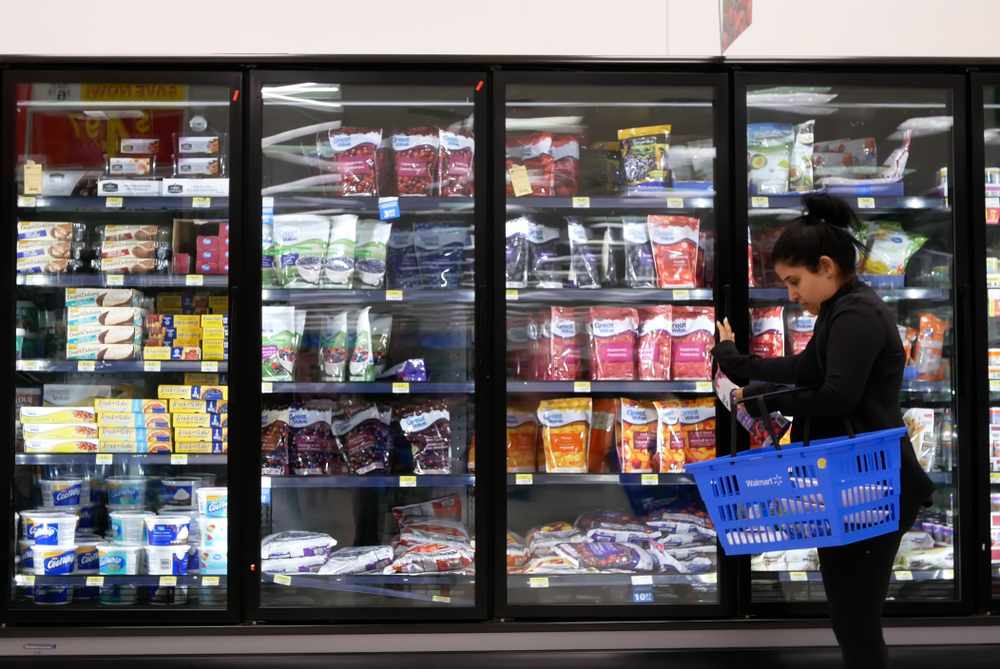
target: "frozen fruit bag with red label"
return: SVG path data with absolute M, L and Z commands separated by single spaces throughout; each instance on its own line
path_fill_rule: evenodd
M 755 285 L 753 266 L 753 245 L 750 231 L 748 227 L 748 287 L 754 287 Z
M 567 228 L 570 246 L 570 264 L 568 282 L 568 286 L 585 289 L 597 289 L 601 287 L 601 283 L 598 265 L 598 259 L 594 252 L 586 229 L 578 217 L 567 217 Z
M 670 380 L 672 307 L 669 305 L 640 308 L 638 312 L 640 320 L 638 362 L 638 374 L 640 380 Z
M 530 256 L 529 281 L 540 288 L 563 288 L 563 279 L 567 276 L 566 257 L 560 253 L 560 239 L 559 230 L 554 227 L 535 224 L 528 224 L 528 237 L 530 244 Z
M 509 171 L 511 167 L 520 165 L 525 167 L 532 190 L 531 195 L 536 196 L 552 196 L 554 192 L 554 158 L 552 154 L 553 134 L 543 132 L 526 136 L 520 135 L 509 135 L 506 144 L 507 153 L 506 160 L 506 183 L 508 195 L 513 195 L 513 189 Z
M 816 322 L 818 318 L 807 311 L 803 311 L 798 313 L 790 313 L 787 317 L 787 324 L 792 354 L 795 355 L 802 353 L 812 338 Z
M 549 379 L 555 381 L 578 380 L 583 378 L 582 353 L 580 339 L 580 329 L 576 319 L 576 315 L 573 307 L 551 307 L 550 346 L 551 371 Z
M 577 195 L 578 191 L 579 175 L 580 145 L 579 139 L 572 135 L 554 135 L 552 145 L 554 187 L 556 196 L 564 197 Z
M 527 377 L 530 380 L 544 380 L 543 371 L 541 364 L 541 350 L 540 352 L 541 341 L 539 337 L 539 321 L 536 313 L 531 313 L 526 316 L 527 321 L 526 328 L 529 362 Z
M 714 231 L 701 229 L 699 232 L 698 253 L 696 277 L 695 283 L 699 287 L 714 287 L 715 240 Z
M 344 458 L 351 473 L 357 475 L 375 475 L 384 474 L 389 468 L 389 456 L 391 448 L 391 438 L 387 419 L 377 405 L 372 404 L 348 402 L 345 408 L 345 415 L 342 420 L 335 421 L 332 431 L 337 441 L 338 448 Z
M 422 406 L 407 406 L 400 410 L 400 428 L 411 446 L 413 455 L 414 471 L 417 475 L 428 474 L 451 474 L 451 439 L 450 414 L 446 402 L 428 402 Z
M 671 352 L 671 374 L 673 380 L 711 380 L 711 360 L 706 348 L 714 342 L 715 320 L 713 307 L 674 307 L 671 328 L 672 339 Z
M 542 310 L 536 314 L 537 332 L 537 357 L 535 362 L 538 380 L 546 380 L 550 379 L 552 374 L 551 321 L 551 312 L 548 310 Z
M 374 371 L 376 377 L 381 376 L 387 367 L 387 362 L 393 318 L 392 314 L 379 314 L 370 316 L 370 320 L 372 343 L 372 351 Z
M 439 159 L 439 179 L 440 195 L 445 197 L 452 196 L 458 196 L 469 197 L 474 195 L 474 162 L 475 140 L 472 131 L 464 129 L 447 129 L 441 128 L 439 135 L 440 154 Z
M 261 474 L 267 476 L 281 476 L 290 474 L 289 461 L 289 443 L 291 435 L 289 412 L 285 409 L 263 411 L 261 415 L 262 443 L 262 465 Z
M 750 229 L 753 248 L 755 279 L 755 285 L 763 287 L 784 287 L 784 283 L 774 270 L 771 257 L 775 243 L 784 231 L 785 227 L 781 221 L 770 220 L 753 224 Z
M 784 307 L 764 307 L 762 308 L 752 308 L 751 313 L 752 331 L 751 354 L 765 358 L 782 357 L 785 351 L 784 332 Z
M 428 127 L 416 127 L 394 132 L 392 140 L 397 187 L 399 196 L 427 196 L 436 194 L 435 184 L 439 144 L 439 129 Z
M 655 469 L 655 457 L 657 450 L 657 410 L 651 402 L 639 402 L 622 397 L 620 413 L 618 451 L 619 455 L 620 471 L 627 474 L 638 473 L 653 473 Z
M 398 522 L 416 516 L 427 516 L 462 520 L 464 515 L 462 499 L 458 494 L 403 506 L 393 507 L 392 511 Z
M 382 137 L 376 150 L 376 160 L 375 164 L 378 189 L 378 194 L 384 197 L 397 195 L 395 176 L 393 172 L 393 150 L 391 134 L 385 130 L 382 130 Z
M 375 196 L 378 192 L 375 163 L 377 149 L 382 139 L 382 130 L 357 127 L 347 127 L 339 129 L 330 129 L 329 134 L 340 177 L 340 195 Z
M 587 328 L 590 346 L 590 375 L 592 381 L 615 380 L 636 380 L 635 354 L 636 339 L 638 332 L 638 314 L 635 309 L 621 308 L 595 308 L 589 308 L 589 322 Z
M 647 220 L 648 232 L 652 246 L 659 288 L 694 288 L 697 268 L 699 232 L 699 219 L 691 217 L 650 215 Z
M 625 278 L 626 286 L 630 288 L 656 288 L 656 270 L 649 238 L 648 227 L 646 222 L 625 221 L 623 223 L 623 235 L 625 251 Z
M 291 468 L 295 475 L 331 475 L 335 473 L 341 460 L 331 426 L 334 420 L 333 411 L 323 410 L 292 409 L 289 413 L 292 430 L 292 445 Z
M 511 289 L 527 288 L 528 282 L 529 252 L 528 231 L 529 225 L 533 225 L 532 219 L 525 217 L 520 217 L 506 222 L 505 274 L 506 288 Z

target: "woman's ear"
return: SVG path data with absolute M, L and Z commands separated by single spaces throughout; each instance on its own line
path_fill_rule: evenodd
M 817 266 L 818 270 L 817 273 L 828 278 L 832 278 L 836 273 L 836 263 L 828 256 L 824 255 L 819 258 L 819 261 Z

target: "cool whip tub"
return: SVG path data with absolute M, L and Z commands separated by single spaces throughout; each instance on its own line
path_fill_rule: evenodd
M 165 515 L 161 516 L 149 517 L 143 519 L 146 525 L 147 541 L 150 546 L 187 545 L 189 538 L 191 517 L 182 515 Z
M 147 479 L 140 477 L 134 477 L 116 476 L 107 478 L 106 483 L 108 495 L 108 505 L 114 507 L 144 505 L 146 496 Z
M 167 478 L 162 480 L 163 498 L 164 503 L 170 506 L 192 506 L 195 502 L 195 491 L 204 485 L 203 479 L 190 477 Z
M 102 510 L 100 505 L 88 505 L 79 507 L 66 507 L 74 510 L 79 519 L 77 527 L 78 531 L 93 531 L 97 526 L 99 516 Z
M 77 560 L 77 545 L 63 546 L 41 546 L 37 545 L 32 548 L 34 571 L 35 575 L 53 576 L 58 575 L 68 575 L 75 571 Z
M 208 547 L 225 546 L 228 542 L 228 518 L 200 518 L 201 528 L 201 543 Z
M 89 542 L 85 543 L 78 543 L 76 551 L 77 559 L 75 573 L 85 575 L 99 573 L 99 553 L 97 547 L 99 542 Z
M 34 541 L 37 546 L 65 546 L 74 545 L 77 524 L 79 519 L 75 515 L 67 513 L 44 516 L 34 519 Z
M 37 586 L 32 589 L 35 604 L 42 605 L 64 605 L 73 602 L 73 588 L 70 586 Z
M 127 606 L 136 604 L 138 597 L 138 590 L 136 586 L 128 585 L 119 585 L 114 585 L 100 587 L 100 602 L 102 605 L 117 606 Z
M 147 570 L 150 575 L 184 575 L 188 574 L 189 558 L 189 545 L 158 546 L 145 546 Z
M 147 539 L 146 533 L 145 518 L 156 516 L 150 511 L 113 511 L 109 513 L 111 539 L 113 543 L 130 544 L 145 544 Z
M 99 573 L 103 575 L 135 575 L 139 573 L 143 555 L 142 546 L 131 546 L 109 543 L 102 543 L 97 545 L 99 556 Z
M 63 516 L 72 512 L 70 510 L 48 509 L 42 508 L 22 511 L 21 516 L 23 537 L 34 545 L 35 541 L 35 534 L 39 523 L 48 517 L 57 516 Z M 67 508 L 72 510 L 72 507 Z
M 34 572 L 32 547 L 34 547 L 34 542 L 24 539 L 20 539 L 18 542 L 20 559 L 19 570 L 25 573 L 32 573 Z
M 45 479 L 40 480 L 40 487 L 43 507 L 60 507 L 90 505 L 89 487 L 84 478 L 66 477 L 61 478 Z
M 204 517 L 216 519 L 228 517 L 228 487 L 204 487 L 196 490 L 197 505 L 199 514 Z
M 210 546 L 201 545 L 199 548 L 199 555 L 202 575 L 226 575 L 228 570 L 228 545 Z

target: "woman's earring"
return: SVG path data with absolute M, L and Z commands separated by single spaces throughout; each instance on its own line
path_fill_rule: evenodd
M 827 276 L 828 278 L 832 278 L 832 272 L 828 272 Z

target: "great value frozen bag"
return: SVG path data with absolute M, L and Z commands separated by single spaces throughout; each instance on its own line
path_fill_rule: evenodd
M 324 260 L 324 275 L 327 282 L 334 288 L 351 289 L 353 284 L 355 260 L 355 247 L 357 236 L 357 226 L 358 216 L 350 214 L 345 214 L 332 217 L 329 234 L 329 240 Z
M 536 224 L 528 224 L 528 238 L 530 245 L 529 281 L 540 288 L 563 288 L 563 278 L 568 274 L 565 264 L 565 257 L 560 254 L 559 249 L 560 237 L 558 228 Z
M 656 408 L 651 402 L 640 402 L 622 397 L 620 401 L 619 441 L 618 447 L 620 471 L 627 474 L 638 473 L 652 473 L 656 470 L 654 461 L 657 450 L 657 422 L 658 416 Z
M 577 195 L 579 182 L 580 141 L 576 136 L 564 134 L 553 136 L 552 155 L 554 163 L 552 169 L 555 193 L 556 196 L 565 197 Z
M 636 380 L 635 349 L 639 318 L 636 309 L 603 307 L 591 307 L 589 311 L 589 321 L 587 326 L 590 354 L 590 379 L 596 381 L 609 380 Z
M 625 252 L 625 283 L 628 288 L 656 288 L 656 269 L 649 238 L 648 223 L 624 220 L 622 230 Z
M 384 573 L 389 574 L 400 573 L 404 574 L 439 573 L 462 571 L 471 565 L 474 559 L 474 552 L 469 545 L 458 542 L 440 542 L 406 547 L 397 553 L 392 564 L 384 568 Z
M 294 409 L 289 412 L 290 425 L 292 429 L 290 463 L 292 472 L 296 475 L 320 475 L 325 476 L 345 473 L 331 426 L 334 420 L 334 413 L 330 410 Z
M 787 317 L 787 324 L 792 354 L 796 355 L 803 352 L 812 338 L 816 322 L 818 318 L 807 311 L 803 311 L 798 313 L 789 313 Z
M 942 369 L 942 358 L 945 334 L 950 324 L 948 320 L 939 317 L 932 313 L 922 312 L 918 314 L 919 320 L 919 329 L 916 343 L 917 347 L 915 356 L 918 379 L 928 379 L 933 380 L 938 378 Z
M 925 471 L 930 472 L 935 462 L 937 443 L 935 436 L 935 411 L 931 408 L 908 408 L 902 417 L 908 429 L 908 435 L 919 463 Z
M 330 535 L 319 533 L 303 531 L 286 531 L 263 537 L 261 544 L 261 558 L 265 560 L 310 557 L 319 555 L 326 556 L 337 543 Z
M 277 252 L 279 282 L 286 288 L 307 288 L 316 287 L 322 279 L 324 266 L 330 234 L 330 221 L 326 217 L 310 215 L 279 215 L 274 218 L 274 240 Z
M 714 307 L 673 307 L 671 334 L 673 339 L 671 346 L 671 372 L 673 380 L 711 380 L 711 361 L 706 348 L 714 342 L 715 316 Z
M 387 245 L 387 288 L 394 290 L 417 289 L 421 287 L 421 274 L 414 245 L 414 235 L 412 226 L 396 223 L 393 227 Z
M 379 193 L 376 175 L 376 151 L 382 140 L 382 130 L 356 127 L 345 127 L 329 130 L 329 140 L 334 152 L 337 169 L 340 178 L 339 182 L 341 195 L 375 196 Z
M 348 349 L 348 312 L 344 311 L 331 316 L 323 315 L 322 320 L 323 326 L 320 334 L 321 378 L 334 382 L 344 382 L 346 378 L 346 369 Z
M 654 559 L 642 548 L 633 544 L 593 542 L 589 543 L 567 543 L 554 546 L 556 554 L 564 557 L 577 567 L 598 571 L 652 572 L 655 567 Z
M 337 441 L 338 447 L 352 475 L 379 475 L 388 470 L 391 441 L 387 416 L 383 421 L 383 413 L 376 404 L 355 403 L 347 406 L 345 416 L 333 424 L 332 431 Z
M 682 472 L 686 461 L 684 449 L 684 441 L 681 434 L 680 417 L 680 402 L 675 400 L 653 401 L 654 407 L 657 413 L 657 422 L 655 468 L 662 473 Z
M 683 400 L 680 412 L 680 431 L 684 446 L 685 464 L 701 462 L 716 458 L 716 421 L 715 400 L 709 397 L 689 400 Z
M 786 123 L 747 124 L 747 157 L 748 177 L 752 192 L 763 194 L 781 194 L 789 191 L 789 163 L 791 151 L 795 136 L 793 125 Z
M 588 398 L 570 398 L 568 399 L 544 400 L 540 403 L 537 413 L 542 432 L 542 442 L 545 455 L 546 469 L 547 473 L 587 473 L 588 449 L 592 419 L 592 400 Z
M 732 394 L 738 387 L 719 369 L 716 373 L 715 384 L 717 396 L 728 410 L 737 412 L 737 421 L 747 430 L 751 437 L 751 444 L 758 444 L 764 446 L 771 446 L 772 439 L 764 419 L 752 418 L 744 407 L 744 404 L 738 403 L 733 407 Z M 791 427 L 791 422 L 779 412 L 775 411 L 770 413 L 771 423 L 780 441 Z
M 549 340 L 550 348 L 549 380 L 557 381 L 562 380 L 577 380 L 583 378 L 581 335 L 574 308 L 570 307 L 551 307 L 550 336 Z
M 532 473 L 536 471 L 536 450 L 538 423 L 535 413 L 525 411 L 512 407 L 507 407 L 506 416 L 506 435 L 507 473 Z
M 289 454 L 291 433 L 289 411 L 285 410 L 275 410 L 263 411 L 261 416 L 262 448 L 262 463 L 261 474 L 265 476 L 275 475 L 280 476 L 290 474 Z
M 864 274 L 879 275 L 903 275 L 909 260 L 923 245 L 927 241 L 927 237 L 910 233 L 904 231 L 899 223 L 891 222 L 879 222 L 871 232 L 869 239 L 870 247 L 868 255 L 865 261 Z
M 789 171 L 789 191 L 808 192 L 813 190 L 813 170 L 812 157 L 813 153 L 815 120 L 809 120 L 794 126 L 794 141 L 791 151 Z
M 412 448 L 414 472 L 419 475 L 426 474 L 450 474 L 452 469 L 451 462 L 451 441 L 450 414 L 447 404 L 441 400 L 418 406 L 405 407 L 400 410 L 399 426 Z
M 578 217 L 567 217 L 567 225 L 570 247 L 570 266 L 568 280 L 568 286 L 584 289 L 597 289 L 601 287 L 598 259 L 593 252 L 587 230 Z
M 298 355 L 298 349 L 301 333 L 297 328 L 296 307 L 274 307 L 264 306 L 262 310 L 262 379 L 273 382 L 289 382 L 293 380 L 294 365 Z
M 473 133 L 469 130 L 463 129 L 445 129 L 441 128 L 439 136 L 440 153 L 438 162 L 440 195 L 444 197 L 455 196 L 471 197 L 474 193 L 474 162 L 475 140 Z
M 405 521 L 410 518 L 417 517 L 451 518 L 459 520 L 463 518 L 463 506 L 461 496 L 455 494 L 418 503 L 391 508 L 397 521 Z
M 668 305 L 662 306 L 644 307 L 638 309 L 640 324 L 638 346 L 638 375 L 640 380 L 670 380 L 672 307 Z
M 699 219 L 691 217 L 650 215 L 647 219 L 648 233 L 651 242 L 659 288 L 695 288 L 698 256 L 699 252 Z
M 615 440 L 619 401 L 611 398 L 598 398 L 593 401 L 593 419 L 588 457 L 588 470 L 592 473 L 600 473 L 611 471 L 612 467 L 608 456 L 616 444 Z
M 389 546 L 359 546 L 343 548 L 333 552 L 328 556 L 327 561 L 319 570 L 318 574 L 335 575 L 344 575 L 374 573 L 381 573 L 383 569 L 393 561 L 393 549 Z
M 362 286 L 367 289 L 378 289 L 383 287 L 386 269 L 386 247 L 391 231 L 391 223 L 386 223 L 375 221 L 359 221 L 357 225 L 357 241 L 355 249 L 355 275 L 360 281 Z
M 511 289 L 527 288 L 528 283 L 528 229 L 531 222 L 529 218 L 521 217 L 506 222 L 505 274 L 506 288 Z
M 397 186 L 399 196 L 427 196 L 437 194 L 436 184 L 438 152 L 440 139 L 438 129 L 429 127 L 418 127 L 395 132 L 392 137 L 392 143 Z
M 751 309 L 752 337 L 750 351 L 752 355 L 767 358 L 780 357 L 784 356 L 785 351 L 783 307 L 761 307 Z
M 670 186 L 669 166 L 669 141 L 671 125 L 660 125 L 622 129 L 617 132 L 621 147 L 622 168 L 628 193 L 662 190 Z
M 415 222 L 413 231 L 415 253 L 418 264 L 422 287 L 426 289 L 458 289 L 462 276 L 465 247 L 468 236 L 467 226 L 460 223 L 431 223 Z
M 365 307 L 358 312 L 356 319 L 354 345 L 348 365 L 349 380 L 353 382 L 375 381 L 375 364 L 373 348 L 370 314 L 371 307 Z

